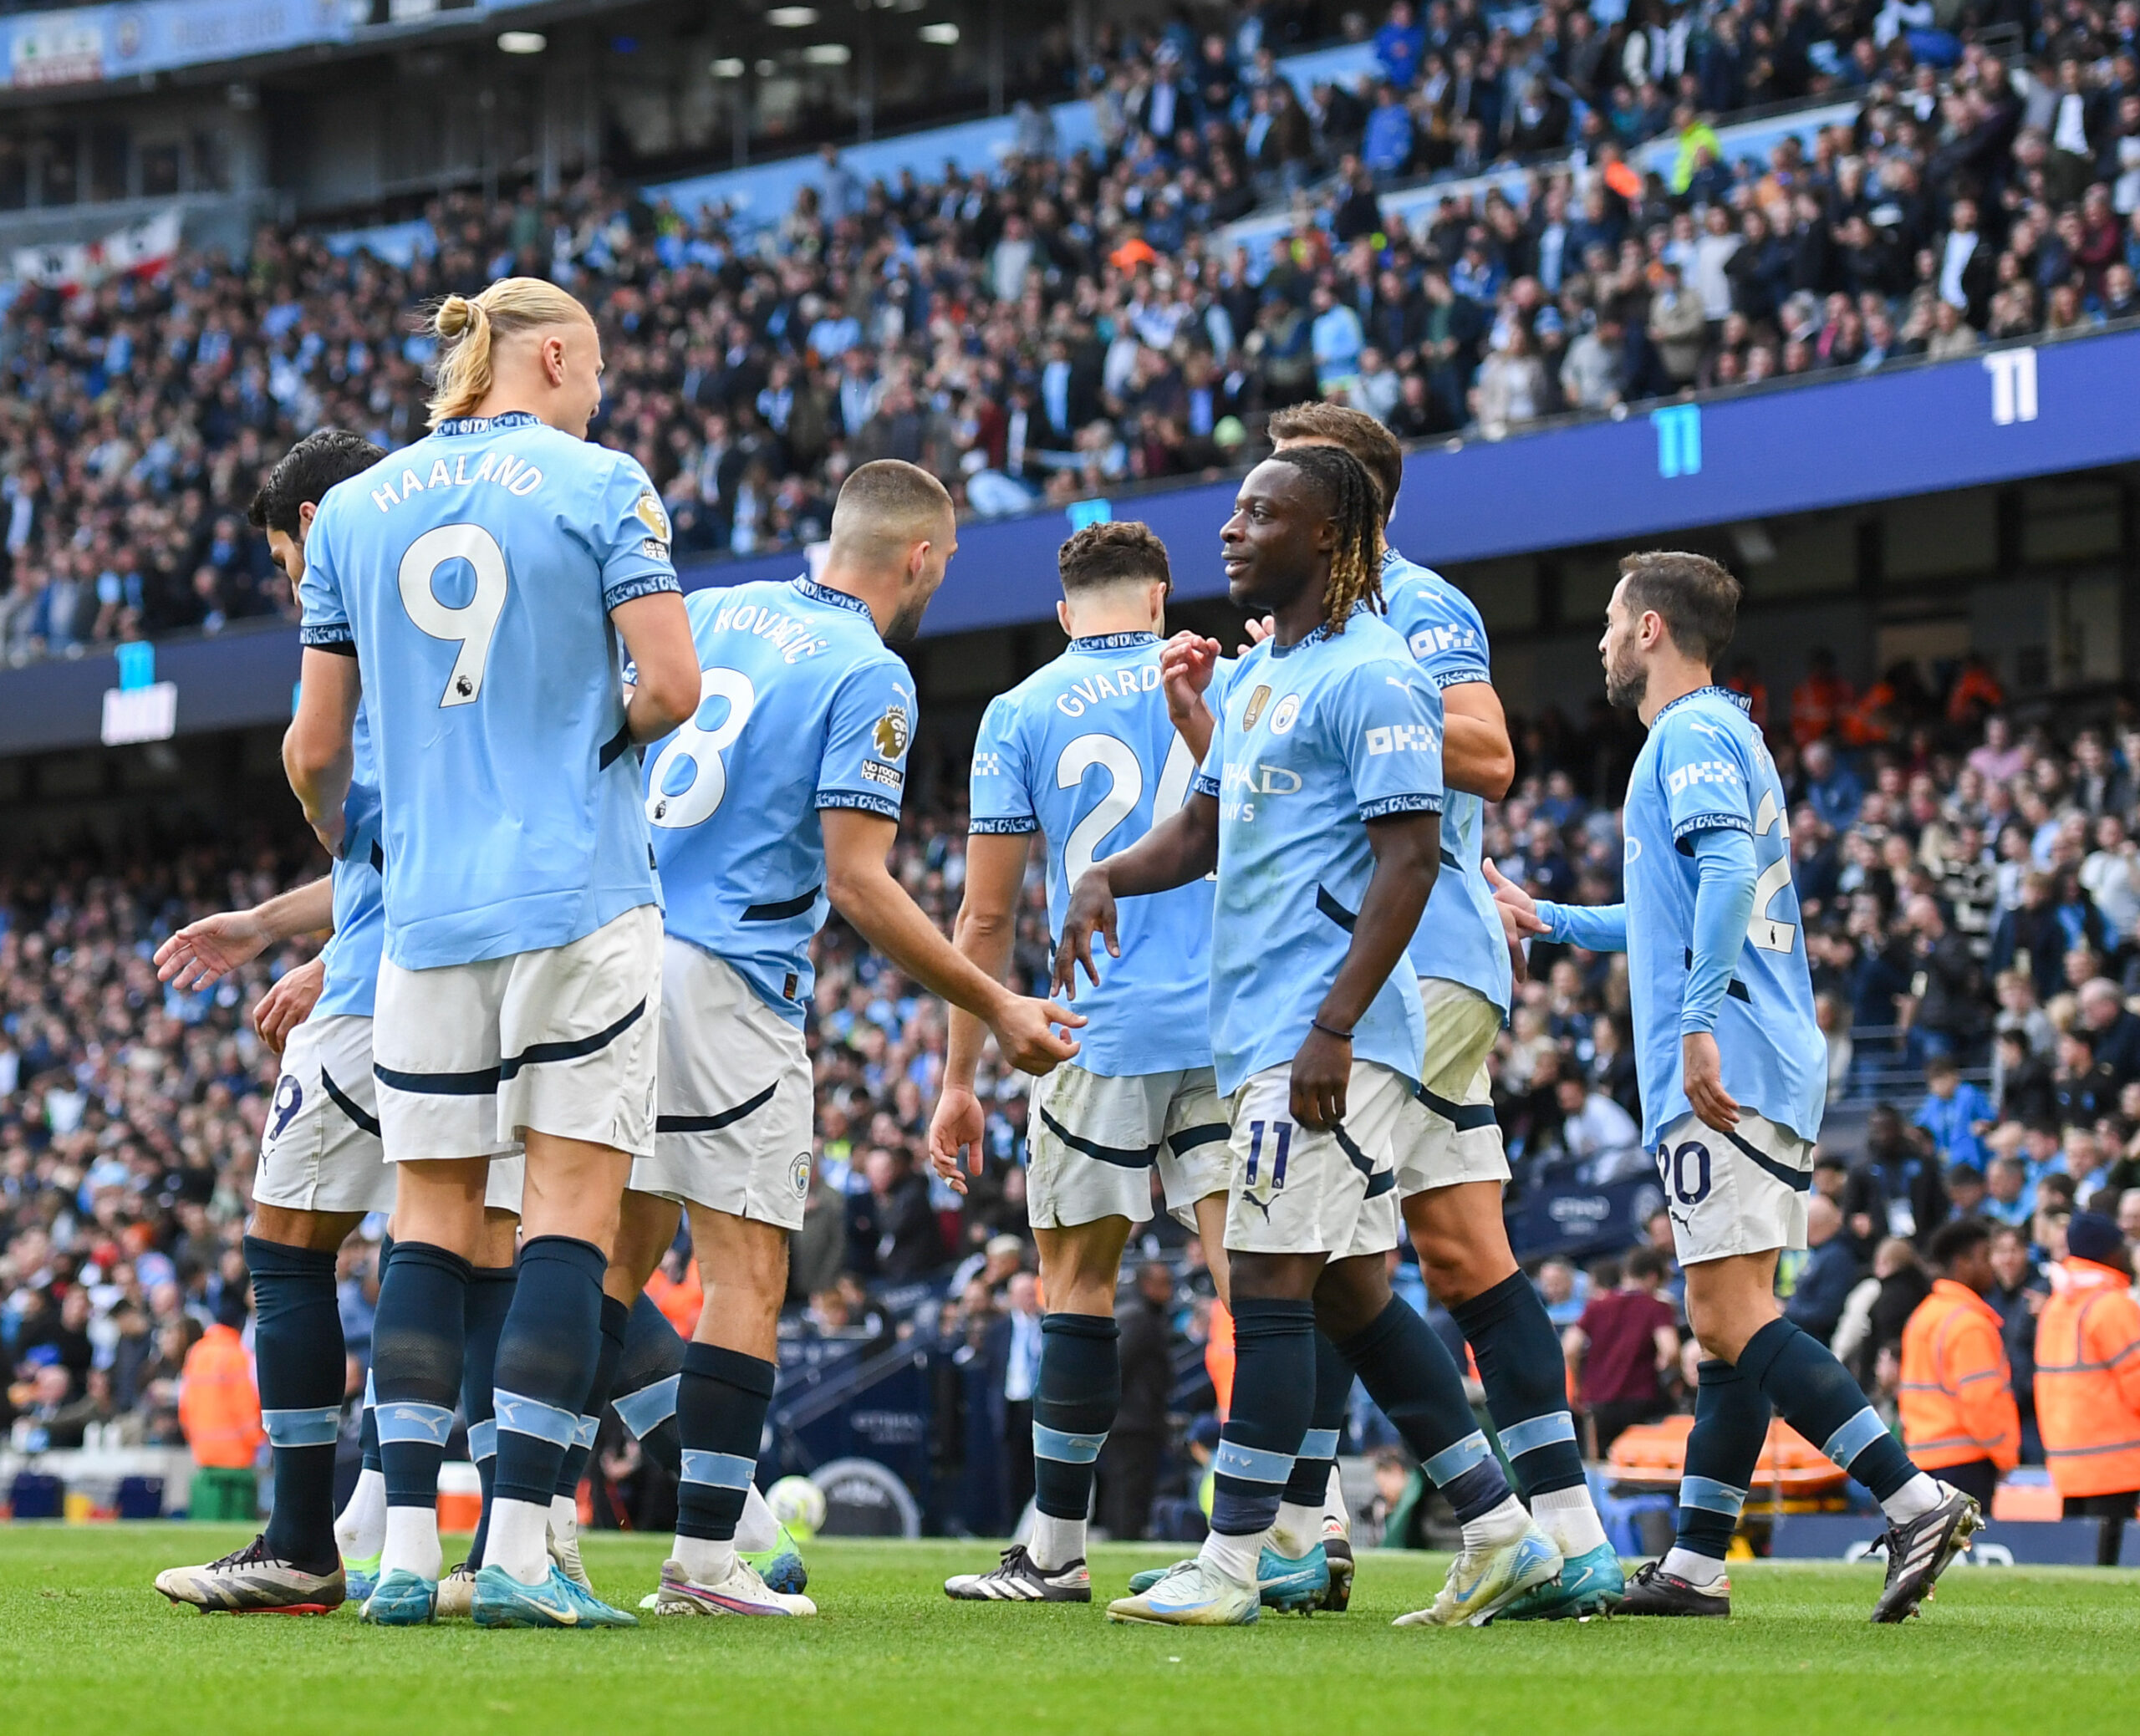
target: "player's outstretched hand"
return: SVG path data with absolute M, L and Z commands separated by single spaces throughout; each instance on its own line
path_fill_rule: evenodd
M 991 1027 L 1003 1059 L 1022 1072 L 1042 1077 L 1079 1052 L 1079 1045 L 1073 1038 L 1058 1034 L 1055 1027 L 1080 1028 L 1087 1022 L 1084 1016 L 1050 1001 L 1023 996 L 1010 996 Z
M 256 1031 L 272 1052 L 281 1056 L 291 1032 L 309 1016 L 324 989 L 324 959 L 316 958 L 285 973 L 254 1007 L 252 1021 Z
M 1109 956 L 1119 958 L 1117 907 L 1103 871 L 1093 868 L 1080 877 L 1073 888 L 1055 960 L 1051 990 L 1075 1001 L 1077 967 L 1081 964 L 1089 981 L 1097 986 L 1100 978 L 1092 950 L 1091 936 L 1096 929 L 1103 935 Z
M 1262 617 L 1250 617 L 1244 624 L 1249 644 L 1238 648 L 1237 654 L 1245 656 L 1255 646 L 1271 638 L 1275 629 L 1273 618 L 1267 614 Z
M 257 957 L 269 944 L 270 936 L 251 912 L 222 913 L 185 926 L 165 941 L 154 955 L 160 980 L 185 992 L 207 987 L 226 975 Z
M 1353 1051 L 1351 1040 L 1336 1037 L 1319 1027 L 1312 1027 L 1295 1058 L 1290 1075 L 1290 1106 L 1293 1118 L 1303 1126 L 1320 1130 L 1337 1125 L 1344 1118 Z
M 1712 1034 L 1697 1031 L 1683 1035 L 1683 1080 L 1689 1102 L 1700 1122 L 1715 1131 L 1728 1134 L 1735 1130 L 1740 1120 L 1740 1108 L 1722 1087 L 1720 1051 Z
M 1535 899 L 1522 887 L 1507 878 L 1490 858 L 1482 858 L 1482 868 L 1497 905 L 1503 910 L 1505 928 L 1513 921 L 1511 932 L 1526 938 L 1546 934 L 1550 926 L 1538 915 Z
M 1513 980 L 1519 984 L 1527 980 L 1527 940 L 1533 935 L 1548 933 L 1547 925 L 1537 917 L 1534 902 L 1527 893 L 1505 878 L 1490 859 L 1482 858 L 1482 866 L 1490 884 L 1495 888 L 1495 907 L 1502 924 L 1505 942 L 1510 955 Z M 1500 891 L 1506 887 L 1509 895 L 1506 900 Z
M 1192 716 L 1202 704 L 1202 697 L 1211 680 L 1222 649 L 1217 641 L 1185 629 L 1173 636 L 1162 648 L 1160 666 L 1164 691 L 1169 715 L 1178 725 L 1184 717 Z
M 971 1088 L 947 1084 L 942 1092 L 930 1123 L 928 1138 L 929 1157 L 935 1173 L 961 1195 L 967 1191 L 961 1171 L 961 1158 L 967 1173 L 980 1175 L 984 1158 L 985 1114 L 978 1099 Z

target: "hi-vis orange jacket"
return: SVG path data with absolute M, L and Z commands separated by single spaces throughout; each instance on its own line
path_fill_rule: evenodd
M 1998 1314 L 1970 1288 L 1953 1280 L 1939 1279 L 1906 1323 L 1901 1346 L 1900 1414 L 1908 1453 L 1918 1467 L 1930 1471 L 1988 1459 L 2003 1473 L 2019 1462 L 2020 1423 Z
M 2061 1496 L 2076 1497 L 2140 1490 L 2140 1310 L 2121 1272 L 2094 1262 L 2070 1257 L 2061 1263 L 2066 1280 L 2045 1305 L 2038 1323 L 2035 1393 L 2038 1424 L 2053 1483 Z
M 182 1428 L 197 1464 L 206 1468 L 249 1469 L 265 1437 L 259 1403 L 248 1357 L 238 1331 L 227 1326 L 213 1325 L 188 1352 L 183 1367 L 179 1413 Z

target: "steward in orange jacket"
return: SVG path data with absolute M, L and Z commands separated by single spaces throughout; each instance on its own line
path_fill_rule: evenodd
M 1980 1219 L 1964 1219 L 1941 1227 L 1929 1251 L 1941 1275 L 1905 1325 L 1901 1346 L 1900 1413 L 1906 1447 L 1914 1464 L 1974 1497 L 1988 1513 L 1999 1476 L 2019 1462 L 2020 1423 L 2000 1316 L 1983 1298 L 1996 1281 L 1990 1255 L 1991 1229 Z
M 2035 1394 L 2038 1423 L 2051 1474 L 2068 1517 L 2098 1517 L 2115 1521 L 2132 1515 L 2140 1484 L 2140 1306 L 2130 1292 L 2127 1256 L 2115 1223 L 2100 1214 L 2083 1211 L 2070 1219 L 2063 1280 L 2043 1308 L 2038 1323 Z M 2104 1526 L 2103 1549 L 2116 1561 L 2117 1524 Z
M 266 1438 L 251 1362 L 237 1329 L 220 1322 L 210 1327 L 188 1352 L 182 1367 L 179 1414 L 182 1429 L 198 1466 L 212 1469 L 250 1469 Z
M 1809 655 L 1809 675 L 1791 691 L 1790 722 L 1793 739 L 1801 748 L 1838 731 L 1857 701 L 1852 688 L 1836 675 L 1832 652 L 1818 646 Z

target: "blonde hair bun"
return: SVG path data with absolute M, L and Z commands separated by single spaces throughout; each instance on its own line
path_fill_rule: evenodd
M 547 326 L 573 322 L 592 323 L 584 308 L 563 289 L 539 278 L 512 277 L 496 281 L 475 298 L 451 294 L 441 300 L 431 317 L 431 328 L 441 342 L 430 405 L 430 425 L 436 429 L 442 420 L 471 415 L 489 393 L 494 376 L 493 342 Z
M 458 337 L 486 318 L 481 303 L 456 293 L 446 297 L 436 311 L 433 328 L 440 337 L 450 339 Z

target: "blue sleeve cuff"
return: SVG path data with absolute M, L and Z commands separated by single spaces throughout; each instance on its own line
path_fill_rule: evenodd
M 1439 669 L 1426 671 L 1438 690 L 1446 690 L 1453 686 L 1478 683 L 1490 684 L 1491 677 L 1490 670 L 1484 664 Z
M 971 835 L 1027 835 L 1038 832 L 1041 828 L 1036 820 L 1028 816 L 987 818 L 976 817 L 970 821 L 969 831 Z
M 642 597 L 665 593 L 680 593 L 681 587 L 672 570 L 648 569 L 605 583 L 603 593 L 604 608 L 612 611 L 623 604 Z
M 1358 809 L 1359 817 L 1364 822 L 1398 814 L 1425 812 L 1439 813 L 1443 809 L 1444 799 L 1441 796 L 1419 793 L 1393 797 L 1361 805 Z
M 1733 830 L 1751 834 L 1752 827 L 1750 822 L 1745 815 L 1727 811 L 1720 811 L 1691 816 L 1676 823 L 1672 832 L 1674 843 L 1680 843 L 1696 833 L 1707 831 Z
M 1217 798 L 1222 794 L 1222 787 L 1219 779 L 1200 771 L 1192 779 L 1191 793 Z
M 818 792 L 813 804 L 817 810 L 843 809 L 869 812 L 896 822 L 901 817 L 901 805 L 897 800 L 869 792 L 832 790 Z
M 354 648 L 354 632 L 345 622 L 328 624 L 303 625 L 300 629 L 300 644 L 311 649 L 334 649 L 346 646 Z

